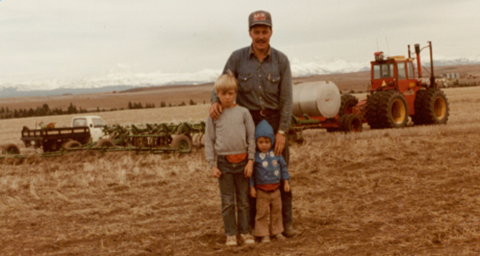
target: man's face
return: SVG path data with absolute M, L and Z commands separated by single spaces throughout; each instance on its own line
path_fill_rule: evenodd
M 251 28 L 249 32 L 250 36 L 252 39 L 253 48 L 256 50 L 260 51 L 264 51 L 268 50 L 270 38 L 271 37 L 273 32 L 269 26 L 258 25 Z
M 236 97 L 236 93 L 234 89 L 230 89 L 230 90 L 219 91 L 217 94 L 217 95 L 220 100 L 221 104 L 223 108 L 228 108 L 233 107 Z

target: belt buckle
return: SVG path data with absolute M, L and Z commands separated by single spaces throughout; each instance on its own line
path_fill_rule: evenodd
M 260 109 L 260 115 L 264 117 L 267 117 L 265 116 L 267 115 L 262 112 L 266 109 L 262 109 L 261 111 Z

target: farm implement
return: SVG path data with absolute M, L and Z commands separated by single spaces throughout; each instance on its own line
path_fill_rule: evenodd
M 24 128 L 22 131 L 22 140 L 26 147 L 44 148 L 42 156 L 56 156 L 77 151 L 89 151 L 112 152 L 126 151 L 138 153 L 160 154 L 177 152 L 180 153 L 190 153 L 193 146 L 197 147 L 201 146 L 205 131 L 205 121 L 197 122 L 164 123 L 152 124 L 130 125 L 124 126 L 116 125 L 110 126 L 106 125 L 102 127 L 103 133 L 102 138 L 95 142 L 92 141 L 88 126 L 82 127 L 75 127 L 44 129 L 32 129 Z M 8 144 L 1 147 L 3 155 L 10 154 L 21 157 L 19 148 L 14 144 Z

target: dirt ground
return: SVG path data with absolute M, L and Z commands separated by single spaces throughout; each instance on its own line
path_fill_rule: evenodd
M 217 180 L 210 178 L 202 147 L 187 155 L 140 155 L 125 153 L 105 153 L 83 152 L 62 157 L 42 158 L 34 154 L 25 159 L 5 158 L 0 161 L 0 255 L 480 255 L 480 132 L 480 87 L 445 89 L 450 105 L 450 117 L 447 125 L 410 127 L 402 129 L 370 130 L 365 123 L 363 133 L 350 134 L 330 133 L 320 130 L 304 131 L 304 144 L 292 144 L 290 170 L 293 195 L 294 226 L 303 233 L 284 242 L 273 241 L 269 244 L 258 244 L 253 247 L 239 246 L 231 248 L 225 247 L 220 208 L 220 198 Z M 105 114 L 105 119 L 112 123 L 141 123 L 150 118 L 186 120 L 197 120 L 205 117 L 208 105 L 163 109 L 119 111 Z M 0 121 L 1 141 L 19 143 L 19 131 L 25 122 L 33 123 L 36 119 L 16 119 Z M 63 116 L 57 119 L 67 124 L 71 117 Z

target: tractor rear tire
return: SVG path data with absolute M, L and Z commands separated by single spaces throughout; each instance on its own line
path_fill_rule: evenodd
M 358 115 L 354 114 L 347 114 L 341 117 L 341 121 L 339 123 L 340 130 L 347 133 L 352 132 L 361 132 L 363 129 L 363 123 L 361 119 Z
M 415 95 L 414 108 L 415 113 L 412 117 L 412 122 L 413 120 L 414 125 L 421 125 L 425 124 L 424 118 L 423 115 L 422 104 L 424 96 L 427 91 L 428 90 L 418 90 Z
M 82 145 L 81 143 L 75 140 L 72 140 L 68 141 L 62 144 L 61 148 L 63 149 L 67 149 L 79 147 Z
M 423 120 L 425 125 L 438 124 L 446 124 L 448 120 L 449 112 L 449 105 L 446 97 L 443 91 L 436 89 L 427 89 L 422 99 L 422 114 Z
M 16 155 L 20 154 L 20 150 L 18 146 L 16 144 L 10 143 L 2 146 L 2 154 L 9 154 Z
M 376 129 L 383 128 L 380 123 L 378 119 L 378 107 L 379 101 L 383 92 L 375 92 L 375 93 L 369 96 L 367 100 L 366 106 L 365 117 L 371 129 Z
M 354 96 L 349 94 L 345 94 L 341 96 L 341 104 L 338 114 L 339 119 L 342 115 L 354 113 L 353 112 L 353 108 L 358 104 L 358 99 Z
M 378 105 L 378 120 L 383 128 L 401 128 L 405 127 L 408 121 L 408 106 L 404 97 L 401 93 L 391 90 L 393 91 L 388 91 L 382 92 Z
M 192 142 L 190 138 L 187 136 L 182 134 L 180 135 L 176 135 L 173 139 L 171 145 L 171 147 L 176 149 L 180 151 L 187 152 L 191 152 L 192 146 Z
M 105 138 L 100 140 L 96 143 L 96 147 L 103 148 L 111 148 L 115 147 L 115 145 L 112 139 L 108 138 Z

